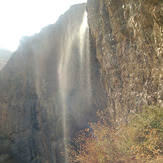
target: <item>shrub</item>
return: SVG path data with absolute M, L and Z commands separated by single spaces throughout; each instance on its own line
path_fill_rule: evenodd
M 69 162 L 94 163 L 120 163 L 143 162 L 161 162 L 163 158 L 162 156 L 163 154 L 163 108 L 153 107 L 145 107 L 141 113 L 135 115 L 130 117 L 128 125 L 119 127 L 115 129 L 115 128 L 111 127 L 108 114 L 107 115 L 108 110 L 102 112 L 98 112 L 99 118 L 99 123 L 89 123 L 90 127 L 78 133 L 72 144 L 67 150 L 69 154 Z

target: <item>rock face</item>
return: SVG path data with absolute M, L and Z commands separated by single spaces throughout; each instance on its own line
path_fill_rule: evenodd
M 132 112 L 136 112 L 144 105 L 156 105 L 163 106 L 163 0 L 92 0 L 88 0 L 87 10 L 88 12 L 88 19 L 94 46 L 93 47 L 101 66 L 101 79 L 108 95 L 108 107 L 110 111 L 110 115 L 114 121 L 118 124 L 127 120 L 127 116 Z
M 100 84 L 99 70 L 100 66 L 98 61 L 95 55 L 90 55 L 92 50 L 89 43 L 89 30 L 87 24 L 87 18 L 85 14 L 86 6 L 85 4 L 81 4 L 70 7 L 72 8 L 59 18 L 58 22 L 45 28 L 38 34 L 32 37 L 24 37 L 21 41 L 19 48 L 12 56 L 5 68 L 0 72 L 0 118 L 1 142 L 7 134 L 10 145 L 7 154 L 11 154 L 22 163 L 22 161 L 29 163 L 59 163 L 66 162 L 66 157 L 61 154 L 68 143 L 68 138 L 74 134 L 77 130 L 85 128 L 89 123 L 87 122 L 96 121 L 95 114 L 98 108 L 106 108 L 107 104 L 107 99 Z M 2 153 L 2 158 L 4 158 L 4 153 Z
M 0 143 L 5 150 L 0 149 L 0 160 L 5 161 L 6 159 L 20 163 L 24 162 L 31 163 L 59 163 L 66 162 L 66 157 L 61 154 L 68 143 L 68 137 L 73 136 L 73 132 L 86 127 L 88 122 L 92 121 L 96 121 L 96 113 L 97 109 L 102 109 L 109 108 L 110 116 L 111 120 L 117 125 L 126 121 L 129 114 L 133 112 L 138 112 L 142 105 L 158 105 L 163 106 L 163 2 L 160 0 L 88 0 L 87 6 L 89 29 L 84 19 L 86 4 L 75 5 L 61 17 L 55 25 L 51 25 L 45 28 L 38 34 L 31 37 L 24 37 L 17 51 L 11 57 L 8 63 L 0 73 Z

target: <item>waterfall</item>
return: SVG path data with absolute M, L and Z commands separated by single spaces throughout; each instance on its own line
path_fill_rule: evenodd
M 81 89 L 83 89 L 86 85 L 87 89 L 87 93 L 89 101 L 90 103 L 91 101 L 91 85 L 90 68 L 90 57 L 89 40 L 89 30 L 87 20 L 87 12 L 85 12 L 84 16 L 83 21 L 80 28 L 80 73 Z M 85 77 L 83 76 L 84 74 L 85 76 Z M 86 84 L 85 86 L 83 85 Z
M 63 135 L 64 147 L 67 148 L 68 142 L 67 137 L 69 133 L 70 127 L 69 123 L 76 123 L 80 127 L 84 121 L 78 117 L 83 117 L 89 108 L 91 104 L 91 84 L 90 65 L 90 61 L 89 38 L 89 30 L 87 22 L 87 14 L 84 8 L 82 16 L 80 12 L 73 16 L 73 19 L 68 20 L 68 26 L 66 27 L 66 31 L 63 35 L 62 41 L 61 42 L 60 59 L 58 67 L 59 95 L 60 93 L 60 109 L 62 109 L 62 115 Z M 68 154 L 65 152 L 65 163 L 67 160 Z
M 0 129 L 7 135 L 11 136 L 12 139 L 10 152 L 20 160 L 27 162 L 63 163 L 68 162 L 69 157 L 65 150 L 68 145 L 72 145 L 72 141 L 78 131 L 89 127 L 88 122 L 92 123 L 97 121 L 96 110 L 105 108 L 108 104 L 108 100 L 101 88 L 100 77 L 100 65 L 96 57 L 96 49 L 90 36 L 89 29 L 87 22 L 86 3 L 74 5 L 59 18 L 57 22 L 44 28 L 37 34 L 33 36 L 23 38 L 18 49 L 13 54 L 8 63 L 0 74 L 1 97 L 0 100 L 1 104 L 0 113 L 2 116 L 2 121 L 0 118 Z M 91 39 L 92 46 L 90 47 L 89 39 Z

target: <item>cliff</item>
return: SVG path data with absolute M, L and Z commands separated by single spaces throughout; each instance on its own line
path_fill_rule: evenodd
M 156 1 L 148 0 L 88 0 L 87 8 L 89 25 L 93 41 L 94 51 L 101 65 L 101 79 L 108 95 L 108 107 L 110 111 L 110 115 L 114 121 L 118 124 L 127 120 L 128 115 L 133 112 L 138 112 L 142 105 L 154 105 L 163 106 L 163 4 L 162 0 L 154 0 Z
M 64 153 L 64 148 L 68 145 L 69 137 L 73 136 L 75 132 L 88 126 L 88 122 L 95 121 L 96 119 L 96 112 L 98 108 L 106 108 L 106 96 L 103 92 L 99 79 L 99 71 L 100 65 L 94 54 L 92 57 L 89 41 L 89 29 L 87 23 L 87 17 L 85 12 L 86 8 L 86 4 L 79 4 L 71 7 L 64 15 L 60 17 L 57 23 L 44 28 L 40 33 L 30 37 L 23 37 L 17 51 L 13 53 L 9 61 L 0 74 L 0 125 L 1 141 L 7 140 L 9 144 L 5 153 L 1 152 L 3 160 L 6 153 L 8 159 L 13 156 L 20 162 L 41 163 L 66 162 L 66 157 L 60 153 Z
M 129 114 L 139 112 L 143 105 L 156 105 L 163 106 L 163 19 L 163 2 L 159 0 L 88 0 L 87 6 L 83 4 L 73 6 L 63 15 L 59 19 L 57 23 L 44 28 L 40 33 L 30 37 L 23 37 L 17 51 L 13 53 L 9 61 L 0 73 L 0 139 L 3 149 L 0 149 L 0 160 L 9 160 L 22 163 L 22 161 L 29 163 L 41 163 L 66 162 L 67 153 L 65 157 L 61 154 L 69 142 L 69 137 L 73 137 L 75 132 L 88 126 L 88 122 L 97 121 L 96 114 L 97 109 L 109 109 L 111 121 L 116 125 L 126 122 Z M 88 26 L 87 23 L 87 16 L 84 9 L 87 9 L 88 19 Z

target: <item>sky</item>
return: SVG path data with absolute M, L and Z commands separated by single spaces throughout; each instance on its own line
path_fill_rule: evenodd
M 68 10 L 70 6 L 74 4 L 86 2 L 88 0 L 0 0 L 0 48 L 9 49 L 7 50 L 15 51 L 19 45 L 19 40 L 24 36 L 30 36 L 34 34 L 39 32 L 42 28 L 50 24 L 54 24 L 57 20 L 61 14 L 62 14 L 67 10 Z

